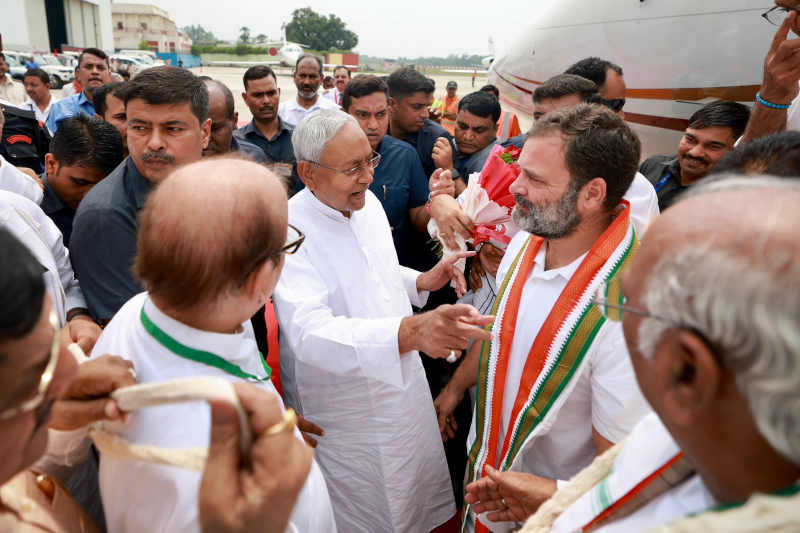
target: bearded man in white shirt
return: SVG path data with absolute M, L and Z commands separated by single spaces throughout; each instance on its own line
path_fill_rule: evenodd
M 270 370 L 258 349 L 249 319 L 269 297 L 281 271 L 286 253 L 293 253 L 302 244 L 302 235 L 287 231 L 287 199 L 284 186 L 263 166 L 242 160 L 212 159 L 182 167 L 167 178 L 149 197 L 141 215 L 134 272 L 149 291 L 132 297 L 116 314 L 97 343 L 93 355 L 107 352 L 122 353 L 134 364 L 140 384 L 194 376 L 214 376 L 233 381 L 247 380 L 279 397 L 270 380 Z M 129 461 L 101 454 L 100 485 L 109 530 L 123 532 L 144 531 L 199 532 L 197 498 L 202 473 L 173 467 Z M 114 431 L 132 443 L 175 448 L 207 446 L 211 420 L 208 411 L 188 403 L 141 411 L 132 416 L 129 424 Z M 297 531 L 318 533 L 337 531 L 323 475 L 314 462 L 289 522 Z
M 638 254 L 622 278 L 620 299 L 597 298 L 598 307 L 621 318 L 638 381 L 655 412 L 642 419 L 625 442 L 597 459 L 543 506 L 525 525 L 525 533 L 587 531 L 618 533 L 633 531 L 799 531 L 800 523 L 797 507 L 800 500 L 800 438 L 796 423 L 800 415 L 800 335 L 797 327 L 800 305 L 796 284 L 800 274 L 796 233 L 800 187 L 795 181 L 761 176 L 735 176 L 702 185 L 653 223 Z M 525 495 L 500 479 L 498 490 L 507 500 L 525 501 Z
M 477 381 L 476 407 L 469 440 L 467 531 L 509 531 L 517 527 L 512 521 L 499 521 L 496 515 L 476 517 L 494 508 L 486 506 L 486 488 L 492 484 L 489 473 L 512 471 L 526 477 L 535 488 L 540 504 L 556 491 L 557 481 L 569 479 L 598 455 L 626 436 L 648 409 L 639 392 L 619 324 L 609 323 L 591 303 L 601 286 L 616 288 L 619 275 L 635 252 L 637 238 L 631 219 L 630 204 L 622 199 L 637 171 L 641 142 L 619 116 L 601 106 L 582 104 L 576 107 L 554 111 L 537 121 L 529 133 L 518 162 L 522 172 L 509 189 L 515 196 L 514 220 L 521 229 L 509 245 L 498 271 L 498 287 L 492 343 L 475 344 L 453 379 L 462 379 L 472 371 L 472 382 Z
M 275 306 L 281 329 L 281 375 L 286 401 L 306 418 L 326 429 L 315 452 L 327 479 L 339 531 L 428 532 L 452 518 L 455 513 L 450 479 L 431 397 L 418 350 L 436 357 L 448 357 L 467 347 L 469 339 L 487 340 L 490 336 L 481 326 L 492 321 L 467 305 L 446 306 L 412 316 L 412 304 L 422 308 L 430 291 L 439 289 L 454 278 L 459 292 L 465 289 L 464 275 L 453 270 L 454 258 L 442 261 L 425 274 L 399 265 L 386 215 L 378 199 L 368 190 L 379 158 L 354 118 L 338 110 L 318 110 L 298 125 L 292 138 L 300 176 L 306 188 L 291 198 L 289 220 L 307 236 L 303 248 L 288 259 L 275 293 Z

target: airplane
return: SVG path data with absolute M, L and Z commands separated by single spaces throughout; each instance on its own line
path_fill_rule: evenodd
M 500 89 L 501 101 L 527 119 L 533 115 L 532 91 L 545 80 L 562 72 L 578 60 L 590 56 L 601 57 L 622 66 L 627 87 L 625 118 L 642 139 L 642 156 L 674 153 L 691 114 L 703 105 L 720 98 L 752 104 L 761 82 L 763 62 L 777 28 L 767 22 L 760 16 L 773 2 L 754 7 L 752 0 L 600 0 L 593 2 L 578 0 L 541 0 L 537 4 L 537 17 L 506 52 L 491 62 L 488 79 Z
M 489 55 L 483 58 L 481 62 L 484 67 L 488 69 L 494 60 L 496 55 L 494 42 L 492 37 L 489 37 L 488 42 L 488 47 Z

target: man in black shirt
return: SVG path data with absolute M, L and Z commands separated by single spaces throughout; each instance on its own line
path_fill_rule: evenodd
M 252 113 L 253 119 L 250 123 L 234 132 L 234 137 L 238 140 L 243 140 L 258 146 L 272 163 L 272 170 L 287 181 L 290 195 L 301 189 L 302 185 L 296 171 L 296 160 L 291 140 L 293 128 L 279 118 L 278 113 L 280 98 L 280 91 L 274 71 L 269 66 L 260 65 L 248 68 L 243 77 L 244 91 L 241 96 Z
M 390 119 L 389 134 L 414 146 L 420 157 L 426 176 L 429 178 L 437 166 L 433 158 L 433 150 L 437 139 L 444 136 L 451 145 L 455 154 L 455 146 L 451 135 L 441 126 L 428 118 L 429 114 L 429 109 L 433 101 L 434 84 L 420 73 L 408 66 L 394 71 L 387 79 L 390 97 L 389 103 L 390 111 Z
M 164 180 L 178 167 L 199 160 L 209 141 L 211 121 L 208 116 L 208 92 L 204 84 L 188 70 L 159 65 L 141 72 L 132 80 L 124 95 L 126 107 L 129 156 L 105 179 L 91 190 L 82 201 L 75 216 L 71 250 L 72 264 L 81 284 L 92 317 L 101 324 L 106 323 L 127 300 L 144 289 L 133 275 L 131 268 L 137 249 L 138 214 L 155 185 Z
M 123 159 L 123 146 L 121 136 L 114 126 L 102 120 L 86 115 L 78 115 L 63 120 L 51 144 L 51 152 L 45 155 L 45 172 L 39 176 L 44 185 L 44 193 L 41 205 L 42 210 L 50 217 L 62 233 L 64 246 L 69 247 L 74 217 L 79 204 L 92 187 L 114 170 Z
M 734 102 L 718 100 L 701 108 L 690 117 L 689 125 L 679 143 L 677 154 L 656 155 L 649 158 L 640 166 L 640 171 L 653 185 L 657 193 L 661 212 L 670 206 L 683 191 L 706 176 L 723 156 L 733 149 L 736 141 L 744 132 L 749 119 L 750 112 L 747 106 Z

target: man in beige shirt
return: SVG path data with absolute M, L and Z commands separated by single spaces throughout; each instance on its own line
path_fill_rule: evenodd
M 5 100 L 9 103 L 15 106 L 20 106 L 26 101 L 26 94 L 22 84 L 16 82 L 8 75 L 9 67 L 4 55 L 0 51 L 0 100 Z

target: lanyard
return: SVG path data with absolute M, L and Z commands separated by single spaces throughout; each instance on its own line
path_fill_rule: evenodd
M 158 342 L 165 348 L 178 356 L 203 364 L 217 368 L 229 374 L 243 379 L 261 382 L 266 382 L 270 380 L 271 370 L 264 360 L 263 356 L 259 351 L 259 358 L 266 372 L 266 378 L 261 378 L 244 371 L 238 366 L 212 353 L 195 349 L 181 343 L 159 328 L 147 315 L 143 306 L 139 317 L 145 330 Z
M 667 173 L 656 183 L 655 187 L 655 191 L 658 192 L 666 186 L 668 182 L 672 179 L 673 175 L 671 171 L 667 170 Z
M 789 497 L 794 495 L 800 493 L 800 485 L 793 485 L 768 494 L 771 496 L 778 497 Z M 747 501 L 741 501 L 728 504 L 724 504 L 708 509 L 707 512 L 722 512 L 743 506 Z M 701 513 L 699 512 L 689 516 L 694 516 Z

